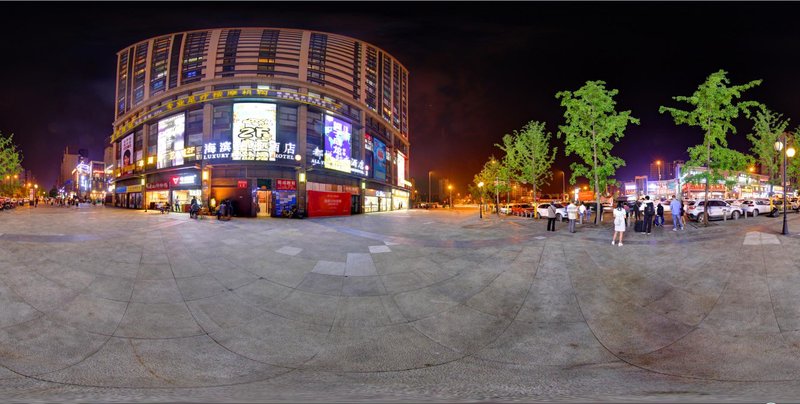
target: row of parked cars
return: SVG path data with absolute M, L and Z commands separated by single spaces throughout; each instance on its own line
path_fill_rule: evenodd
M 0 197 L 0 210 L 7 210 L 12 209 L 18 206 L 22 206 L 28 203 L 29 200 L 26 197 L 25 199 L 21 198 L 17 199 L 18 198 L 12 198 Z
M 690 220 L 699 221 L 703 220 L 704 215 L 708 215 L 709 220 L 722 220 L 727 219 L 736 220 L 746 215 L 753 217 L 761 215 L 782 213 L 785 208 L 786 212 L 800 213 L 800 198 L 789 198 L 784 209 L 783 205 L 783 200 L 779 198 L 770 199 L 764 198 L 762 199 L 728 200 L 716 199 L 709 199 L 707 208 L 704 200 L 685 201 L 685 212 Z M 500 207 L 500 213 L 531 217 L 546 217 L 550 203 L 556 206 L 556 219 L 560 221 L 567 219 L 566 204 L 558 202 L 545 202 L 538 204 L 535 209 L 531 203 L 512 203 Z M 655 201 L 654 204 L 662 203 L 665 212 L 670 212 L 669 201 Z M 586 203 L 587 208 L 594 212 L 595 203 Z M 604 204 L 604 210 L 612 209 L 610 205 Z M 628 202 L 630 208 L 634 209 L 634 202 Z

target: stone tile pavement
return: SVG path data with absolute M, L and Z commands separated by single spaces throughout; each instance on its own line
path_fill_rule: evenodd
M 796 401 L 800 393 L 800 277 L 796 257 L 800 235 L 779 236 L 781 220 L 761 217 L 672 232 L 670 224 L 650 236 L 628 233 L 623 248 L 610 245 L 611 223 L 581 226 L 571 235 L 561 223 L 555 233 L 544 232 L 545 221 L 490 215 L 480 221 L 474 209 L 395 212 L 350 217 L 295 220 L 276 219 L 190 220 L 188 216 L 97 207 L 65 208 L 39 207 L 0 212 L 0 400 L 157 401 L 468 401 L 477 400 Z M 789 227 L 800 232 L 800 220 L 792 214 Z

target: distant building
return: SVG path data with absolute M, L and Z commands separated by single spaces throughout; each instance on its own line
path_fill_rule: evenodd
M 62 189 L 66 193 L 70 193 L 76 190 L 73 178 L 73 171 L 79 163 L 79 157 L 78 148 L 74 146 L 67 146 L 62 157 L 57 185 L 58 189 Z
M 672 179 L 676 178 L 676 171 L 679 166 L 684 164 L 684 160 L 674 160 L 670 162 L 664 161 L 659 160 L 650 164 L 649 169 L 649 173 L 648 178 L 652 180 L 665 180 Z

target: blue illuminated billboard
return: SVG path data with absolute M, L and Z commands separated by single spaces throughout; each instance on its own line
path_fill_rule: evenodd
M 324 166 L 326 168 L 349 173 L 351 172 L 351 139 L 352 129 L 351 124 L 329 115 L 325 115 L 324 131 L 325 135 Z
M 374 160 L 374 179 L 386 180 L 386 145 L 380 140 L 376 137 L 373 138 Z

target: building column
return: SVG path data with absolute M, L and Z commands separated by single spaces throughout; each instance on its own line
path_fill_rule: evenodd
M 212 188 L 211 187 L 211 169 L 207 166 L 206 162 L 203 158 L 200 165 L 201 171 L 201 199 L 200 203 L 201 205 L 205 204 L 209 210 L 211 209 L 210 202 Z M 202 149 L 209 142 L 213 134 L 213 105 L 207 102 L 203 106 L 203 142 Z M 206 87 L 206 91 L 210 91 L 211 87 Z
M 307 147 L 307 125 L 308 107 L 304 104 L 298 105 L 297 118 L 297 146 L 296 151 L 301 157 L 297 171 L 296 179 L 297 187 L 297 200 L 298 212 L 306 217 L 306 185 L 308 180 L 307 171 L 308 164 L 307 163 L 308 152 Z M 305 181 L 301 181 L 301 175 L 305 177 Z

